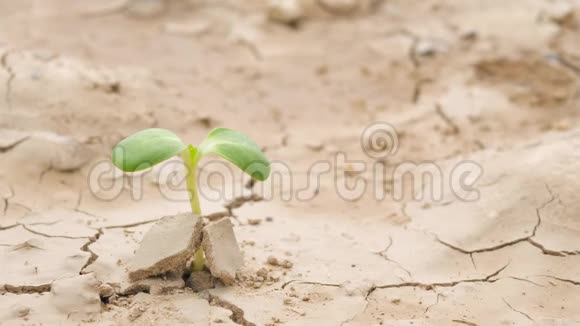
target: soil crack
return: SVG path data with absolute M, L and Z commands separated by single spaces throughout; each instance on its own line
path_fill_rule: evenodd
M 252 194 L 250 195 L 246 195 L 238 197 L 235 198 L 223 206 L 227 209 L 229 216 L 234 216 L 233 211 L 233 209 L 239 208 L 243 206 L 245 203 L 250 202 L 258 202 L 264 200 L 264 198 L 256 194 Z
M 550 57 L 560 64 L 563 67 L 568 69 L 574 73 L 575 75 L 580 76 L 580 67 L 579 67 L 567 59 L 558 54 L 553 54 L 555 55 L 550 55 Z
M 541 215 L 541 211 L 547 206 L 556 200 L 558 196 L 554 194 L 548 185 L 546 184 L 546 188 L 550 195 L 550 199 L 541 205 L 536 209 L 536 213 L 537 219 L 532 231 L 530 235 L 507 242 L 494 246 L 490 247 L 471 250 L 467 250 L 465 249 L 442 240 L 435 234 L 434 234 L 436 241 L 443 245 L 456 251 L 460 252 L 464 254 L 471 255 L 478 253 L 495 251 L 506 247 L 515 245 L 522 242 L 528 242 L 536 247 L 541 249 L 543 253 L 556 256 L 564 256 L 564 254 L 560 252 L 551 251 L 546 249 L 540 244 L 533 240 L 532 239 L 536 234 L 539 227 L 540 227 L 542 220 Z
M 290 281 L 288 281 L 281 286 L 281 289 L 284 289 L 289 285 L 293 283 L 301 284 L 314 285 L 324 286 L 335 287 L 341 287 L 341 285 L 339 284 L 327 283 L 310 281 L 292 280 Z
M 580 286 L 580 281 L 578 281 L 567 279 L 557 277 L 553 276 L 545 275 L 538 275 L 541 276 L 549 278 L 563 282 L 578 286 Z
M 341 326 L 346 325 L 351 322 L 355 319 L 360 315 L 364 314 L 368 308 L 369 305 L 368 296 L 365 297 L 365 302 L 366 302 L 363 309 L 360 311 L 356 313 L 351 317 L 345 320 L 340 323 Z
M 403 29 L 394 30 L 386 33 L 385 37 L 390 37 L 400 35 L 410 39 L 412 43 L 411 44 L 407 53 L 407 55 L 414 69 L 416 69 L 420 66 L 420 62 L 417 56 L 417 47 L 420 41 L 420 37 L 414 33 L 408 30 L 403 28 Z
M 421 78 L 416 81 L 414 85 L 413 90 L 411 101 L 413 104 L 417 104 L 419 101 L 421 97 L 423 90 L 423 86 L 430 83 L 433 83 L 433 80 L 429 78 Z
M 464 324 L 464 325 L 473 326 L 479 326 L 475 323 L 463 320 L 452 320 L 453 323 Z
M 142 225 L 144 225 L 156 222 L 161 218 L 154 218 L 156 219 L 147 220 L 133 223 L 121 225 L 106 226 L 101 229 L 112 229 L 127 228 L 134 227 Z
M 436 302 L 430 305 L 425 309 L 424 314 L 427 314 L 430 309 L 439 303 L 440 298 L 443 296 L 441 293 L 437 293 L 436 300 Z
M 87 261 L 84 266 L 80 269 L 79 274 L 83 274 L 83 271 L 89 266 L 97 260 L 99 256 L 91 250 L 90 250 L 89 246 L 97 241 L 103 233 L 103 231 L 101 227 L 96 234 L 88 238 L 89 241 L 83 245 L 80 249 L 82 251 L 87 252 L 91 255 Z
M 534 321 L 529 315 L 525 313 L 514 308 L 513 307 L 512 305 L 505 300 L 505 298 L 502 298 L 503 302 L 513 311 L 518 313 L 524 316 L 531 321 Z
M 532 239 L 527 239 L 527 242 L 539 249 L 544 253 L 542 254 L 548 255 L 562 257 L 569 255 L 575 255 L 579 253 L 577 252 L 554 251 L 546 248 L 543 245 L 536 241 Z
M 31 138 L 31 136 L 25 136 L 12 143 L 8 146 L 1 147 L 0 149 L 0 153 L 4 153 L 10 151 L 14 149 L 19 145 L 20 145 Z
M 492 278 L 496 276 L 509 266 L 510 262 L 507 263 L 507 264 L 496 271 L 494 273 L 490 274 L 484 278 L 468 279 L 449 282 L 432 283 L 410 282 L 405 282 L 401 283 L 384 285 L 374 286 L 369 289 L 367 296 L 373 292 L 378 289 L 398 288 L 409 287 L 417 287 L 422 288 L 428 290 L 432 290 L 437 287 L 453 287 L 459 284 L 466 283 L 474 283 L 487 282 L 492 283 L 497 281 L 497 279 L 492 280 Z
M 8 61 L 8 57 L 12 54 L 12 50 L 7 50 L 0 58 L 0 65 L 9 75 L 5 83 L 6 90 L 4 96 L 5 102 L 9 110 L 13 109 L 12 108 L 12 83 L 15 77 L 15 74 L 13 70 Z
M 31 285 L 25 285 L 21 286 L 17 285 L 4 284 L 3 286 L 0 286 L 0 294 L 4 291 L 8 293 L 17 294 L 23 294 L 42 293 L 51 292 L 51 284 Z
M 208 301 L 211 306 L 217 306 L 228 310 L 232 312 L 232 313 L 229 317 L 233 322 L 239 325 L 248 326 L 256 326 L 256 324 L 249 321 L 245 319 L 244 314 L 245 314 L 243 310 L 234 304 L 208 292 L 206 292 L 200 295 L 203 298 Z
M 74 236 L 54 235 L 52 235 L 33 230 L 34 229 L 29 228 L 28 225 L 24 224 L 17 224 L 20 225 L 26 230 L 31 233 L 44 237 L 50 238 L 54 238 L 73 239 L 82 239 L 87 238 L 84 236 L 74 237 Z M 37 226 L 40 223 L 36 223 Z M 34 225 L 36 224 L 31 224 Z
M 379 252 L 374 253 L 378 255 L 385 259 L 385 260 L 394 264 L 399 268 L 405 272 L 409 277 L 409 278 L 413 279 L 413 276 L 411 272 L 400 264 L 400 263 L 392 259 L 388 256 L 388 252 L 391 247 L 392 247 L 393 243 L 392 237 L 388 235 L 389 242 L 385 249 Z
M 438 102 L 435 106 L 435 110 L 436 114 L 440 117 L 449 128 L 449 133 L 452 134 L 458 134 L 460 133 L 460 129 L 458 125 L 448 116 L 439 103 Z

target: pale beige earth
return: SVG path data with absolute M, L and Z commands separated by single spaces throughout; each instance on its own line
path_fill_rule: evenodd
M 580 1 L 517 0 L 421 1 L 305 1 L 304 6 L 269 18 L 265 1 L 153 1 L 0 0 L 0 325 L 275 325 L 580 325 L 580 127 L 580 42 Z M 231 218 L 245 259 L 236 284 L 194 294 L 178 275 L 134 285 L 128 281 L 126 269 L 144 235 L 160 217 L 189 211 L 189 203 L 155 174 L 170 175 L 180 164 L 132 179 L 112 175 L 105 164 L 115 143 L 135 131 L 150 127 L 168 128 L 194 144 L 217 125 L 244 131 L 259 143 L 271 160 L 284 163 L 292 170 L 292 184 L 278 177 L 265 184 L 276 191 L 267 197 L 258 184 L 247 190 L 238 176 L 227 182 L 230 199 L 202 199 L 202 210 L 212 219 Z M 434 162 L 444 172 L 441 181 L 449 185 L 449 171 L 467 160 L 484 168 L 476 186 L 480 199 L 464 202 L 446 185 L 441 200 L 413 200 L 411 182 L 403 181 L 404 199 L 392 198 L 401 181 L 392 179 L 392 171 L 403 162 Z M 377 164 L 386 168 L 386 179 L 373 179 L 372 159 L 361 149 L 360 134 L 374 121 L 386 121 L 398 130 L 399 150 Z M 334 188 L 336 183 L 366 181 L 368 191 L 355 201 L 344 200 Z M 319 185 L 307 187 L 309 168 L 317 161 L 331 162 L 331 172 L 321 176 Z M 336 151 L 368 164 L 364 172 L 354 163 L 335 165 Z M 118 185 L 121 194 L 111 199 L 106 187 Z M 374 187 L 387 191 L 384 200 L 374 200 Z M 215 185 L 215 178 L 203 181 L 202 190 Z M 95 171 L 105 173 L 95 182 Z

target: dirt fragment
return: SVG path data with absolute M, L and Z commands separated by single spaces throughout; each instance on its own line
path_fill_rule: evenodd
M 22 318 L 26 317 L 30 312 L 30 307 L 25 306 L 20 304 L 16 304 L 12 306 L 11 305 L 10 309 L 12 313 L 15 317 Z
M 128 317 L 129 321 L 134 322 L 138 319 L 143 315 L 143 313 L 147 311 L 148 310 L 144 307 L 139 306 L 132 309 Z
M 195 292 L 199 292 L 210 289 L 214 288 L 216 283 L 214 278 L 209 272 L 205 271 L 199 271 L 197 272 L 192 272 L 186 281 L 185 285 L 190 288 Z
M 258 202 L 264 200 L 262 199 L 264 198 L 257 194 L 249 194 L 251 195 L 246 195 L 238 197 L 234 199 L 225 205 L 226 208 L 230 211 L 233 209 L 242 207 L 246 202 Z
M 62 312 L 67 314 L 72 313 L 84 313 L 101 312 L 101 303 L 99 295 L 99 283 L 93 274 L 87 274 L 69 278 L 60 279 L 53 282 L 51 288 L 52 300 L 55 306 Z
M 268 277 L 268 270 L 266 268 L 263 268 L 259 269 L 256 273 L 256 275 L 261 277 L 266 278 Z
M 267 263 L 272 266 L 279 266 L 279 262 L 277 258 L 273 256 L 269 256 L 267 259 Z
M 236 275 L 236 271 L 243 265 L 243 258 L 234 233 L 233 226 L 229 218 L 225 218 L 218 221 L 210 223 L 203 228 L 203 247 L 209 269 L 214 277 L 218 278 L 223 281 L 225 285 L 230 285 L 234 283 Z
M 187 261 L 197 249 L 201 241 L 202 219 L 190 213 L 177 214 L 179 215 L 162 217 L 149 231 L 142 240 L 141 244 L 129 266 L 129 276 L 132 281 L 140 280 L 151 276 L 158 275 L 171 271 L 182 269 Z
M 237 278 L 242 285 L 247 288 L 259 289 L 263 286 L 267 285 L 271 285 L 280 280 L 279 277 L 276 277 L 269 272 L 266 268 L 263 267 L 254 273 L 255 272 L 246 271 L 242 271 L 237 274 Z
M 322 142 L 318 141 L 311 141 L 306 143 L 306 147 L 312 151 L 315 152 L 319 152 L 323 150 L 325 146 L 324 145 Z
M 280 260 L 273 256 L 269 256 L 267 259 L 266 263 L 272 266 L 277 266 L 289 269 L 293 267 L 293 263 L 286 259 Z

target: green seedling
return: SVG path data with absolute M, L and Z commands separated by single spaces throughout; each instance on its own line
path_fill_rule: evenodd
M 208 154 L 215 154 L 231 162 L 256 180 L 263 181 L 267 179 L 270 173 L 270 163 L 255 142 L 243 133 L 225 128 L 217 128 L 211 131 L 203 141 L 196 147 L 184 144 L 179 137 L 170 131 L 164 129 L 154 128 L 140 131 L 120 141 L 112 151 L 112 163 L 124 172 L 134 172 L 147 169 L 177 155 L 182 157 L 186 171 L 186 183 L 193 214 L 202 215 L 197 189 L 197 167 L 202 157 Z M 194 255 L 193 270 L 198 272 L 204 268 L 204 255 L 201 246 Z

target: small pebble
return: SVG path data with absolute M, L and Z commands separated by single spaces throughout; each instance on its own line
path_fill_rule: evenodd
M 324 144 L 320 142 L 315 141 L 311 141 L 306 144 L 306 147 L 311 150 L 315 152 L 319 152 L 323 150 L 324 148 Z
M 267 263 L 270 265 L 275 266 L 279 266 L 279 263 L 276 257 L 273 256 L 269 256 L 267 259 Z
M 288 24 L 294 24 L 301 20 L 304 16 L 304 12 L 302 4 L 299 0 L 270 0 L 268 6 L 268 15 L 271 20 L 281 23 Z
M 262 268 L 260 269 L 256 272 L 256 276 L 257 275 L 264 278 L 268 277 L 268 270 L 266 268 Z
M 288 260 L 283 260 L 280 264 L 280 266 L 285 267 L 283 268 L 289 269 L 293 267 L 293 263 Z
M 114 293 L 114 290 L 112 286 L 108 284 L 104 283 L 100 285 L 98 289 L 100 297 L 105 298 L 111 297 Z
M 435 55 L 437 51 L 436 45 L 431 41 L 429 40 L 420 40 L 417 44 L 415 48 L 415 52 L 417 55 L 426 57 Z
M 247 240 L 246 242 L 246 240 L 242 242 L 243 245 L 252 246 L 256 245 L 255 244 L 255 241 Z
M 26 317 L 30 312 L 30 308 L 23 305 L 17 304 L 11 307 L 11 308 L 15 316 L 21 318 Z
M 463 31 L 460 35 L 460 38 L 465 41 L 473 41 L 477 39 L 478 38 L 478 34 L 476 30 L 470 29 L 472 30 L 467 30 Z

